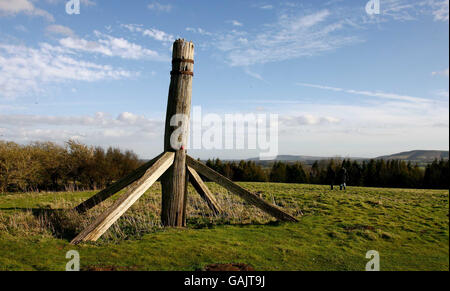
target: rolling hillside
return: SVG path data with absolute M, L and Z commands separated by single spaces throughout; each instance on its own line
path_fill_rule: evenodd
M 346 270 L 363 271 L 367 262 L 365 255 L 368 250 L 379 250 L 381 255 L 381 271 L 403 270 L 449 270 L 449 229 L 448 212 L 449 190 L 428 190 L 350 187 L 345 191 L 331 191 L 328 186 L 297 184 L 269 183 L 239 183 L 242 187 L 261 194 L 268 201 L 274 201 L 285 210 L 299 219 L 299 223 L 279 223 L 220 186 L 207 182 L 208 186 L 225 211 L 223 215 L 215 217 L 191 185 L 188 189 L 187 227 L 163 229 L 160 225 L 161 185 L 157 183 L 145 193 L 129 211 L 117 221 L 99 241 L 75 246 L 69 244 L 70 240 L 91 221 L 111 205 L 116 196 L 83 215 L 74 214 L 70 209 L 96 192 L 30 193 L 0 194 L 0 271 L 13 270 L 47 270 L 64 271 L 67 262 L 66 255 L 67 250 L 78 250 L 81 257 L 80 264 L 81 270 L 127 270 L 131 271 L 164 270 L 195 271 L 215 263 L 242 263 L 251 265 L 256 271 L 317 271 Z
M 449 151 L 429 150 L 414 150 L 412 151 L 403 152 L 372 158 L 374 159 L 397 160 L 401 160 L 422 163 L 430 163 L 436 159 L 449 159 Z M 274 161 L 293 162 L 302 162 L 307 164 L 311 164 L 315 161 L 317 161 L 335 158 L 342 158 L 361 161 L 365 160 L 369 160 L 369 158 L 353 157 L 340 157 L 336 156 L 332 157 L 306 156 L 302 155 L 278 155 L 275 160 L 265 161 L 260 161 L 259 158 L 252 158 L 248 160 L 259 162 L 263 164 L 269 164 Z
M 449 155 L 449 151 L 426 150 L 414 150 L 412 151 L 404 152 L 378 157 L 376 158 L 378 159 L 393 160 L 400 160 L 420 162 L 431 162 L 436 159 L 448 159 Z

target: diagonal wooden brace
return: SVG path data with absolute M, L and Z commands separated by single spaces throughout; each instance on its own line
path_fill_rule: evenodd
M 222 175 L 211 169 L 207 166 L 189 156 L 186 156 L 187 165 L 191 167 L 199 173 L 222 186 L 228 190 L 236 194 L 242 198 L 249 203 L 259 208 L 265 212 L 271 215 L 280 220 L 285 221 L 297 222 L 297 219 L 275 206 L 268 203 L 256 195 L 241 187 Z
M 175 154 L 171 152 L 166 152 L 147 170 L 141 178 L 140 178 L 118 199 L 103 213 L 91 224 L 76 237 L 71 242 L 71 244 L 77 244 L 83 241 L 96 241 L 99 237 L 105 233 L 107 229 L 141 197 L 152 185 L 173 163 Z
M 191 183 L 204 201 L 207 203 L 208 207 L 212 210 L 215 215 L 218 215 L 223 212 L 222 208 L 220 206 L 209 189 L 198 174 L 194 169 L 188 166 L 187 167 Z
M 134 171 L 111 185 L 80 204 L 73 209 L 80 213 L 83 213 L 99 204 L 124 188 L 128 186 L 143 176 L 144 174 L 164 153 L 161 153 L 160 155 L 153 159 L 149 161 Z

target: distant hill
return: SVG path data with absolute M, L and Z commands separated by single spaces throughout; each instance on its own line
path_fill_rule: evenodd
M 279 155 L 273 160 L 280 161 L 299 161 L 303 162 L 308 161 L 313 161 L 320 160 L 329 159 L 329 157 L 307 156 L 299 155 Z M 258 158 L 252 158 L 248 160 L 255 161 L 260 161 L 260 159 Z
M 416 162 L 421 163 L 429 163 L 437 159 L 449 159 L 449 151 L 427 150 L 414 150 L 412 151 L 404 152 L 372 158 L 374 159 L 395 160 L 400 160 Z M 325 160 L 335 158 L 342 158 L 360 161 L 369 160 L 369 158 L 351 157 L 323 157 L 315 156 L 293 155 L 278 155 L 274 160 L 262 161 L 258 158 L 252 158 L 248 160 L 257 162 L 263 164 L 269 164 L 275 161 L 292 162 L 302 162 L 306 164 L 311 164 L 316 161 Z
M 419 162 L 431 162 L 436 159 L 448 159 L 449 157 L 449 151 L 426 150 L 412 150 L 414 151 L 410 151 L 398 153 L 390 155 L 382 156 L 376 158 L 376 159 L 393 160 L 401 160 Z
M 305 164 L 312 164 L 316 161 L 334 159 L 338 158 L 343 159 L 343 158 L 347 159 L 363 161 L 361 160 L 367 160 L 367 158 L 351 157 L 336 157 L 338 156 L 332 157 L 315 156 L 293 155 L 278 155 L 275 159 L 271 160 L 261 160 L 258 158 L 252 158 L 247 160 L 252 161 L 254 161 L 260 164 L 267 165 L 269 165 L 275 161 L 288 162 L 301 162 Z

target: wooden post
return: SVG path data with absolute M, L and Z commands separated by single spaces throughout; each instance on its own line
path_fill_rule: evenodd
M 186 143 L 189 132 L 190 109 L 191 105 L 192 89 L 194 46 L 192 42 L 188 42 L 182 39 L 177 39 L 173 46 L 172 65 L 171 78 L 166 115 L 164 150 L 167 152 L 175 152 L 175 156 L 174 163 L 162 177 L 162 202 L 161 221 L 164 226 L 180 227 L 185 226 L 186 188 Z

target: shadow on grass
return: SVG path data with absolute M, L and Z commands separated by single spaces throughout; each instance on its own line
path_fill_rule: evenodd
M 84 229 L 90 219 L 72 209 L 31 208 L 0 208 L 0 211 L 20 211 L 26 213 L 32 213 L 39 228 L 47 229 L 55 238 L 70 241 Z M 230 226 L 243 228 L 251 226 L 271 226 L 276 227 L 282 225 L 284 222 L 274 221 L 262 222 L 254 220 L 249 220 L 245 222 L 234 220 L 228 217 L 189 217 L 187 221 L 186 229 L 210 229 L 222 226 Z M 158 230 L 163 230 L 160 228 L 147 228 L 148 221 L 138 221 L 132 220 L 133 224 L 127 223 L 121 224 L 119 219 L 119 227 L 120 231 L 116 234 L 113 230 L 112 241 L 119 241 L 139 238 L 146 234 L 153 233 Z M 110 237 L 107 241 L 111 241 Z
M 212 220 L 209 218 L 195 217 L 187 218 L 187 227 L 193 229 L 209 229 L 213 228 L 217 226 L 224 226 L 226 225 L 240 227 L 245 227 L 258 225 L 259 226 L 279 226 L 283 224 L 283 222 L 277 221 L 270 221 L 265 223 L 254 221 L 250 221 L 247 223 L 236 223 L 228 218 L 219 218 Z
M 43 227 L 49 230 L 55 238 L 71 241 L 82 229 L 82 216 L 75 211 L 71 209 L 61 209 L 39 208 L 17 208 L 11 207 L 9 208 L 0 208 L 0 211 L 6 211 L 10 210 L 26 212 L 31 212 L 32 214 L 40 224 L 42 228 Z

